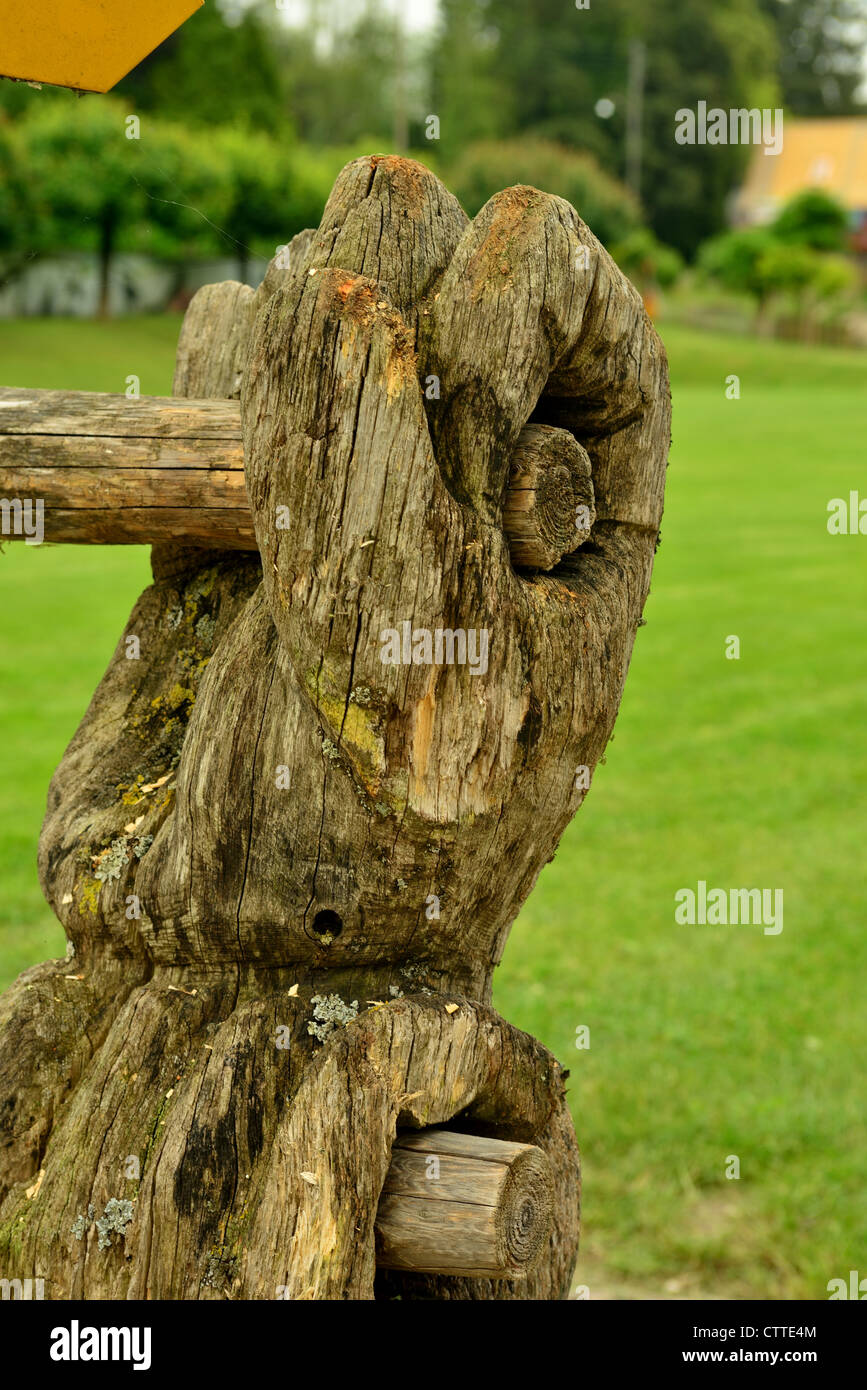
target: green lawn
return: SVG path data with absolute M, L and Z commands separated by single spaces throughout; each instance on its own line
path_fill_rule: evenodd
M 671 357 L 675 436 L 661 550 L 616 733 L 587 801 L 514 928 L 495 994 L 500 1012 L 541 1038 L 572 1070 L 571 1097 L 584 1156 L 584 1252 L 578 1276 L 594 1296 L 824 1298 L 828 1279 L 867 1269 L 867 1204 L 864 1197 L 867 932 L 863 932 L 866 750 L 863 701 L 867 644 L 867 537 L 831 537 L 825 528 L 827 501 L 858 487 L 867 496 L 865 357 L 852 352 L 711 336 L 664 330 Z M 148 575 L 146 551 L 9 548 L 0 559 L 0 757 L 0 975 L 4 984 L 28 963 L 63 951 L 63 937 L 40 897 L 33 861 L 47 783 Z M 178 320 L 166 318 L 106 324 L 0 323 L 0 383 L 123 391 L 126 375 L 139 375 L 143 393 L 168 392 Z M 783 888 L 786 925 L 779 936 L 764 936 L 759 927 L 677 926 L 673 894 L 701 879 L 714 886 Z M 725 659 L 726 637 L 740 637 L 741 660 Z M 726 400 L 725 378 L 741 379 L 741 400 Z M 578 1025 L 590 1026 L 590 1050 L 573 1046 Z M 740 1159 L 740 1180 L 724 1177 L 729 1154 Z

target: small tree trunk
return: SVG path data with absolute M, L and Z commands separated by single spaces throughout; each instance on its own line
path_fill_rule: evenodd
M 104 319 L 110 317 L 110 274 L 115 238 L 117 221 L 114 209 L 110 208 L 104 211 L 100 224 L 99 251 L 99 284 L 98 317 Z

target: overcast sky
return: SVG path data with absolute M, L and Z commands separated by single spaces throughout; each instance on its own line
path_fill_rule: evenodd
M 437 0 L 382 0 L 383 7 L 394 12 L 399 11 L 404 15 L 407 30 L 418 31 L 431 27 L 437 13 Z M 362 6 L 357 0 L 324 0 L 320 0 L 318 7 L 322 19 L 327 19 L 331 14 L 339 27 L 343 27 Z M 296 24 L 304 18 L 311 8 L 311 0 L 281 0 L 277 5 L 278 10 L 284 13 L 289 24 Z

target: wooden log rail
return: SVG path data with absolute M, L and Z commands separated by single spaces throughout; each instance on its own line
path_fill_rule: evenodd
M 94 544 L 145 544 L 173 540 L 204 548 L 257 550 L 246 492 L 239 402 L 228 400 L 192 400 L 75 392 L 20 390 L 0 389 L 0 498 L 43 500 L 45 541 Z
M 375 1229 L 378 1267 L 386 1269 L 475 1277 L 512 1278 L 525 1276 L 549 1238 L 553 1212 L 553 1181 L 549 1159 L 539 1147 L 469 1135 L 445 1129 L 434 1128 L 399 1135 L 393 1147 L 391 1163 L 380 1200 Z
M 143 397 L 94 393 L 0 388 L 0 539 L 27 539 L 27 531 L 18 504 L 42 502 L 45 542 L 97 544 L 149 544 L 172 541 L 195 547 L 249 551 L 258 549 L 246 492 L 239 402 L 234 400 Z M 515 567 L 548 570 L 587 539 L 595 514 L 589 457 L 567 430 L 533 423 L 519 436 L 503 510 L 503 521 Z

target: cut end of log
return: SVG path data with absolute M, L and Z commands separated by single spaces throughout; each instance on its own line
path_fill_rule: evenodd
M 502 513 L 503 527 L 508 537 L 513 565 L 518 569 L 550 570 L 566 555 L 578 548 L 588 537 L 596 516 L 590 457 L 569 431 L 544 424 L 529 424 L 521 431 L 513 456 L 507 492 Z
M 397 1136 L 376 1220 L 377 1265 L 384 1269 L 468 1277 L 519 1278 L 526 1275 L 549 1239 L 553 1213 L 553 1179 L 549 1159 L 538 1146 L 490 1139 L 443 1129 L 431 1129 Z

